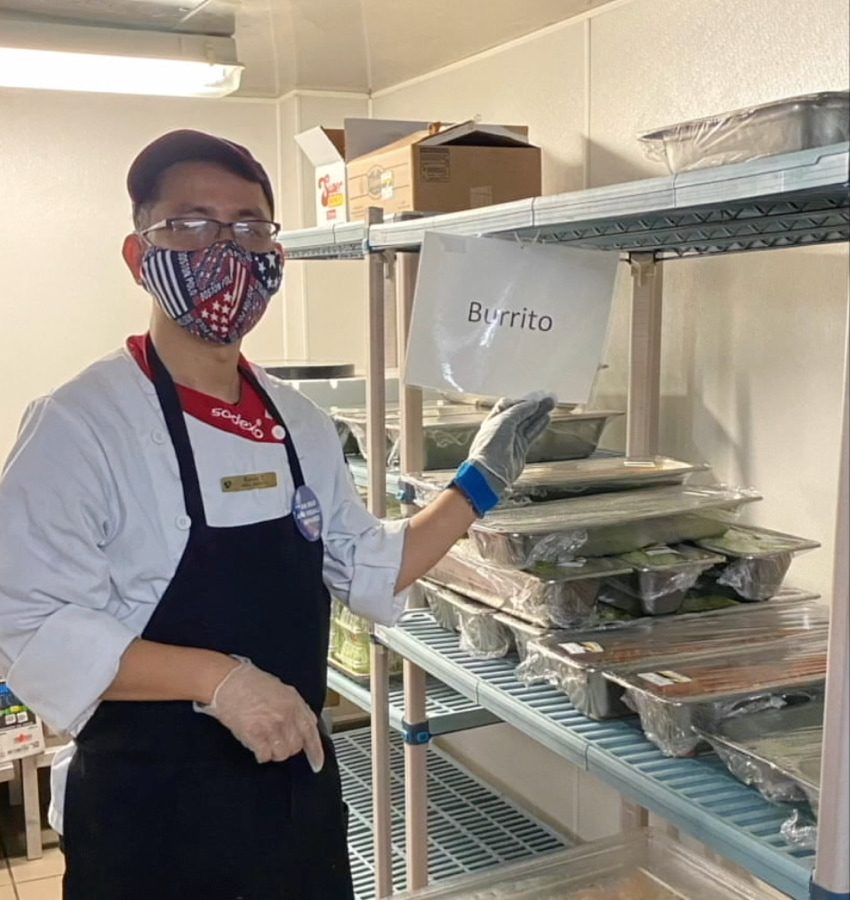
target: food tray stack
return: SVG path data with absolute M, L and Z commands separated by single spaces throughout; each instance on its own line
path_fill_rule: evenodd
M 757 492 L 717 486 L 666 486 L 580 497 L 495 510 L 472 525 L 468 534 L 482 559 L 512 568 L 527 569 L 539 562 L 557 564 L 585 557 L 616 555 L 663 543 L 680 542 L 721 535 L 727 530 L 731 517 L 742 505 L 762 499 Z
M 614 668 L 604 673 L 606 678 L 625 688 L 624 702 L 638 713 L 645 735 L 668 756 L 691 756 L 703 741 L 700 732 L 733 715 L 742 715 L 762 709 L 801 701 L 822 694 L 825 685 L 827 635 L 824 631 L 757 646 L 740 646 L 737 650 L 674 660 L 669 665 L 659 664 Z
M 580 559 L 563 566 L 539 564 L 527 572 L 490 563 L 480 558 L 467 542 L 461 541 L 427 574 L 426 579 L 482 604 L 543 628 L 585 627 L 597 621 L 597 597 L 605 580 L 612 576 L 629 574 L 632 570 L 628 564 L 613 558 Z
M 565 692 L 577 709 L 595 720 L 628 715 L 631 709 L 623 700 L 624 687 L 612 677 L 621 671 L 641 673 L 674 670 L 680 661 L 705 656 L 728 654 L 730 647 L 752 649 L 817 636 L 825 639 L 829 617 L 824 606 L 816 601 L 790 598 L 763 605 L 743 605 L 732 611 L 643 619 L 624 628 L 553 632 L 529 641 L 525 660 L 517 670 L 518 677 L 527 683 L 545 681 Z

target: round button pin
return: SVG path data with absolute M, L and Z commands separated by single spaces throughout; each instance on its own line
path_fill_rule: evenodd
M 321 537 L 322 523 L 322 513 L 320 503 L 314 492 L 307 485 L 303 485 L 296 490 L 293 500 L 292 512 L 296 527 L 303 537 L 310 542 L 315 542 Z

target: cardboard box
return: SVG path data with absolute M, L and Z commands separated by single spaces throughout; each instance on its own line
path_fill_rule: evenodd
M 320 126 L 310 129 L 295 136 L 296 142 L 314 166 L 314 180 L 316 225 L 321 226 L 349 221 L 346 184 L 346 161 L 363 155 L 413 133 L 428 127 L 428 122 L 416 121 L 350 118 L 345 120 L 343 129 L 333 129 Z
M 347 167 L 349 219 L 365 219 L 370 206 L 381 207 L 386 214 L 414 211 L 427 214 L 444 213 L 486 206 L 539 195 L 541 191 L 541 151 L 527 142 L 527 129 L 519 126 L 489 125 L 468 122 L 439 129 L 426 129 L 407 135 L 394 143 L 349 161 Z

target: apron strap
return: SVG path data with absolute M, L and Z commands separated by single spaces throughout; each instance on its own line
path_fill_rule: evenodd
M 287 456 L 295 490 L 302 487 L 305 483 L 301 466 L 291 434 L 275 404 L 266 390 L 260 383 L 253 371 L 248 366 L 239 366 L 240 373 L 258 394 L 264 402 L 267 410 L 277 424 L 283 428 L 285 432 L 284 446 Z
M 184 415 L 175 383 L 160 358 L 148 333 L 146 337 L 146 353 L 153 376 L 153 382 L 177 458 L 186 511 L 194 524 L 205 524 L 206 520 L 199 480 Z

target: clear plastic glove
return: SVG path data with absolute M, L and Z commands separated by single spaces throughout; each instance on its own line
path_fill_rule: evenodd
M 550 395 L 533 395 L 521 400 L 500 399 L 482 423 L 470 449 L 468 460 L 481 470 L 494 492 L 501 496 L 506 488 L 515 482 L 523 470 L 529 447 L 548 427 L 551 413 L 555 406 L 555 399 Z
M 259 669 L 247 660 L 241 660 L 239 665 L 231 670 L 218 685 L 209 705 L 195 705 L 196 710 L 215 718 L 231 731 L 238 741 L 254 754 L 258 762 L 283 761 L 303 751 L 314 772 L 319 772 L 324 764 L 324 752 L 315 714 L 295 689 L 272 675 Z

